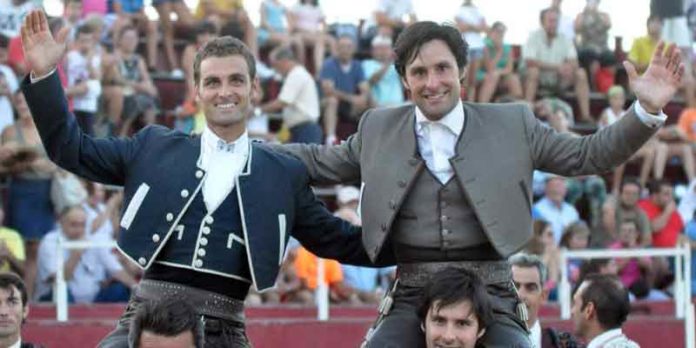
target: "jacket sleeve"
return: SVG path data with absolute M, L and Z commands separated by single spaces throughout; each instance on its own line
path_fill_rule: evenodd
M 93 138 L 83 133 L 69 109 L 58 74 L 54 72 L 51 76 L 31 84 L 28 76 L 22 83 L 22 89 L 44 146 L 50 159 L 59 166 L 69 171 L 87 179 L 113 185 L 123 185 L 128 164 L 134 156 L 140 143 L 147 132 L 143 131 L 131 139 L 119 139 L 115 138 L 101 139 Z
M 375 263 L 371 262 L 362 243 L 362 229 L 351 224 L 331 214 L 324 205 L 314 194 L 311 189 L 306 171 L 302 169 L 300 175 L 295 180 L 295 219 L 292 234 L 303 246 L 314 254 L 323 258 L 334 259 L 342 263 L 362 266 L 381 267 L 395 264 L 395 258 L 390 250 L 383 252 Z
M 368 111 L 362 116 L 358 127 L 358 131 L 339 145 L 296 144 L 278 145 L 272 146 L 274 150 L 289 154 L 298 158 L 304 163 L 307 168 L 312 184 L 325 185 L 332 185 L 346 183 L 359 182 L 360 174 L 360 160 L 362 148 L 362 139 L 364 127 L 372 111 Z
M 659 128 L 651 128 L 644 124 L 637 116 L 632 105 L 627 113 L 612 125 L 587 136 L 580 136 L 570 133 L 559 133 L 537 120 L 528 107 L 524 107 L 523 116 L 524 127 L 530 148 L 530 155 L 536 169 L 565 176 L 573 176 L 595 174 L 606 172 L 625 162 L 653 136 Z

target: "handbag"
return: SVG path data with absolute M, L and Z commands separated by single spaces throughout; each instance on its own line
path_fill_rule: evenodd
M 71 173 L 59 168 L 53 176 L 51 184 L 50 197 L 53 204 L 55 213 L 59 215 L 67 208 L 78 205 L 81 205 L 87 199 L 88 194 L 86 189 L 78 177 Z

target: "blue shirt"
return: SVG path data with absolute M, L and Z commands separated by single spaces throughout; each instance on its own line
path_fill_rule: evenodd
M 113 7 L 115 3 L 119 3 L 121 6 L 123 12 L 126 13 L 131 14 L 140 12 L 144 6 L 144 0 L 108 0 L 108 13 L 114 13 Z
M 371 86 L 371 93 L 372 97 L 378 106 L 396 106 L 404 103 L 404 96 L 401 81 L 397 72 L 393 64 L 392 64 L 377 83 Z M 368 79 L 383 67 L 383 63 L 370 59 L 362 62 L 362 66 L 366 79 Z
M 535 204 L 533 208 L 536 210 L 543 220 L 547 221 L 551 226 L 556 244 L 560 241 L 561 237 L 566 226 L 579 220 L 579 215 L 577 211 L 573 206 L 566 202 L 563 202 L 560 208 L 558 207 L 552 202 L 548 198 L 544 197 Z
M 320 80 L 330 80 L 334 82 L 335 89 L 346 93 L 354 94 L 358 93 L 358 85 L 366 80 L 364 71 L 360 63 L 356 60 L 351 60 L 349 71 L 344 71 L 341 67 L 340 62 L 335 58 L 331 57 L 324 62 L 320 74 Z

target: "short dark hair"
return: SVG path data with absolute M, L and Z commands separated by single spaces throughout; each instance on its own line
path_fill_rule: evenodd
M 246 45 L 239 39 L 229 36 L 222 36 L 211 40 L 201 47 L 197 53 L 194 60 L 194 81 L 197 85 L 200 80 L 200 70 L 201 62 L 207 58 L 212 57 L 226 57 L 234 55 L 241 55 L 246 61 L 248 68 L 249 77 L 253 80 L 256 75 L 256 70 L 255 59 L 254 57 Z
M 544 19 L 547 13 L 549 13 L 553 12 L 557 14 L 560 12 L 557 9 L 553 8 L 546 8 L 542 10 L 541 11 L 539 17 L 539 22 L 543 24 Z
M 465 269 L 450 267 L 435 273 L 424 289 L 423 293 L 418 311 L 418 315 L 421 321 L 424 322 L 430 310 L 438 311 L 442 308 L 465 301 L 470 301 L 473 312 L 477 319 L 479 326 L 479 331 L 493 322 L 492 306 L 485 286 L 481 279 L 473 272 Z
M 655 179 L 650 181 L 647 185 L 647 189 L 648 189 L 650 195 L 656 194 L 660 192 L 663 187 L 668 187 L 672 188 L 672 184 L 668 181 L 663 179 Z
M 14 273 L 10 272 L 0 272 L 0 288 L 3 289 L 10 290 L 13 285 L 20 293 L 23 308 L 27 306 L 28 302 L 28 295 L 25 284 L 21 277 Z
M 627 185 L 634 185 L 638 187 L 640 189 L 642 186 L 640 182 L 637 178 L 633 177 L 626 177 L 622 182 L 620 187 L 620 191 L 623 192 L 624 187 Z
M 204 34 L 209 34 L 214 35 L 218 33 L 218 29 L 217 28 L 213 22 L 207 20 L 203 20 L 195 25 L 194 30 L 196 36 Z
M 270 56 L 273 59 L 277 60 L 286 59 L 290 60 L 295 61 L 297 60 L 296 56 L 292 48 L 284 45 L 282 45 L 277 47 L 271 51 Z
M 602 268 L 607 266 L 614 259 L 606 258 L 596 258 L 594 259 L 586 260 L 581 263 L 579 273 L 578 280 L 577 284 L 581 284 L 584 279 L 588 276 L 594 274 L 599 274 Z
M 604 330 L 619 329 L 626 320 L 630 310 L 630 305 L 628 292 L 623 285 L 617 276 L 602 274 L 589 274 L 581 284 L 587 284 L 580 296 L 582 302 L 580 307 L 584 309 L 589 303 L 593 303 L 597 314 L 597 320 Z
M 421 21 L 413 24 L 405 28 L 398 37 L 395 44 L 394 49 L 396 56 L 395 63 L 395 67 L 397 71 L 402 78 L 406 76 L 406 68 L 417 56 L 421 47 L 428 42 L 435 40 L 441 40 L 446 44 L 454 56 L 460 71 L 467 65 L 468 44 L 462 38 L 461 33 L 453 26 L 446 24 L 440 24 L 430 21 Z
M 530 254 L 523 253 L 519 253 L 510 257 L 509 261 L 511 265 L 523 268 L 535 268 L 538 272 L 539 276 L 540 286 L 543 287 L 547 277 L 547 270 L 545 265 L 543 261 L 539 256 Z
M 201 317 L 197 315 L 194 308 L 189 302 L 171 298 L 166 300 L 154 301 L 144 301 L 140 303 L 131 321 L 128 339 L 130 347 L 139 348 L 140 340 L 143 331 L 147 331 L 164 336 L 175 336 L 188 331 L 192 332 L 196 348 L 203 348 L 204 344 L 204 325 Z
M 85 24 L 81 24 L 83 25 L 78 26 L 76 30 L 76 37 L 80 35 L 81 34 L 93 34 L 95 31 L 94 27 L 90 26 L 92 25 Z

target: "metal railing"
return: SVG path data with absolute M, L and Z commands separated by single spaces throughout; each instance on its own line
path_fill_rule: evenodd
M 117 245 L 115 241 L 103 240 L 105 241 L 80 240 L 74 241 L 66 240 L 63 236 L 59 236 L 57 246 L 56 260 L 55 261 L 57 266 L 53 292 L 53 299 L 56 306 L 56 319 L 60 322 L 64 322 L 68 320 L 68 291 L 64 273 L 64 268 L 65 260 L 64 251 L 67 250 L 96 248 L 113 248 Z
M 595 259 L 618 258 L 649 257 L 675 257 L 674 300 L 676 318 L 684 320 L 686 348 L 696 348 L 694 318 L 695 320 L 694 306 L 691 300 L 691 250 L 688 243 L 674 248 L 630 249 L 619 250 L 613 249 L 575 250 L 571 251 L 563 248 L 560 254 L 561 279 L 559 286 L 559 299 L 561 307 L 561 319 L 570 319 L 571 309 L 571 291 L 567 264 L 569 259 Z

